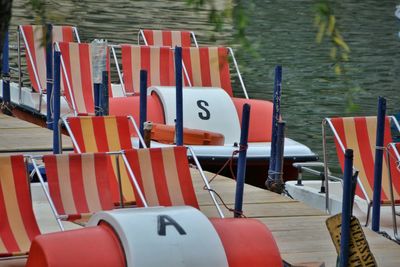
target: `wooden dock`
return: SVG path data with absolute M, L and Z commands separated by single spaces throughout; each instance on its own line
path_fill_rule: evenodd
M 298 201 L 261 189 L 246 184 L 245 189 L 243 212 L 245 216 L 262 221 L 273 233 L 283 258 L 290 263 L 309 262 L 325 262 L 326 266 L 336 266 L 336 252 L 324 222 L 329 217 L 323 212 L 308 206 Z M 52 147 L 52 135 L 51 131 L 11 117 L 0 115 L 0 153 L 31 153 L 32 151 L 37 153 L 50 151 Z M 400 266 L 400 246 L 393 242 L 369 230 L 364 228 L 370 247 L 377 261 L 379 266 L 396 267 Z M 201 209 L 208 217 L 217 217 L 217 213 L 206 191 L 202 189 L 203 185 L 197 171 L 193 170 L 194 184 Z M 233 208 L 234 199 L 235 181 L 219 176 L 210 185 L 220 194 L 226 204 Z M 72 147 L 70 142 L 66 136 L 63 140 L 64 147 Z M 227 217 L 233 214 L 223 208 Z M 11 265 L 4 265 L 0 263 L 0 266 L 13 266 Z M 211 177 L 211 173 L 206 174 Z

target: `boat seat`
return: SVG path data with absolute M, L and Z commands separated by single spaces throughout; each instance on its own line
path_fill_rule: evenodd
M 49 191 L 46 195 L 49 196 L 49 200 L 54 208 L 53 212 L 61 228 L 62 227 L 61 220 L 71 221 L 79 224 L 83 224 L 89 219 L 92 214 L 101 210 L 110 210 L 114 208 L 108 176 L 109 172 L 109 156 L 105 153 L 91 153 L 73 154 L 58 154 L 46 155 L 42 158 L 44 163 Z M 34 164 L 36 172 L 42 185 L 43 189 L 47 192 L 47 190 L 37 164 Z
M 44 44 L 46 33 L 46 26 L 38 25 L 20 25 L 18 28 L 24 45 L 26 50 L 25 54 L 29 76 L 33 89 L 37 92 L 41 93 L 46 91 L 46 46 Z M 80 42 L 78 32 L 76 27 L 68 26 L 60 26 L 52 25 L 52 43 L 57 42 L 73 42 L 75 41 Z
M 159 30 L 141 29 L 138 34 L 139 38 L 137 39 L 139 40 L 138 44 L 140 44 L 140 41 L 143 40 L 144 45 L 151 46 L 164 46 L 173 47 L 177 46 L 182 47 L 190 47 L 193 45 L 196 47 L 198 47 L 197 41 L 194 32 L 188 31 L 164 30 Z
M 199 209 L 199 206 L 193 185 L 191 173 L 189 166 L 188 155 L 188 148 L 181 146 L 173 146 L 169 147 L 134 149 L 124 151 L 123 156 L 124 162 L 133 181 L 135 186 L 135 195 L 138 207 L 165 206 L 181 206 L 186 205 Z M 215 198 L 214 193 L 210 187 L 200 165 L 195 161 L 206 188 L 209 192 L 215 206 L 221 217 L 224 217 Z M 193 158 L 197 158 L 193 151 L 189 147 L 189 151 Z
M 61 74 L 62 79 L 61 84 L 64 89 L 64 93 L 69 104 L 75 115 L 75 116 L 83 114 L 95 114 L 95 88 L 94 86 L 95 82 L 100 85 L 101 81 L 94 81 L 93 74 L 95 70 L 94 54 L 96 51 L 93 44 L 83 43 L 60 42 L 56 44 L 56 50 L 61 52 Z M 106 49 L 106 64 L 105 68 L 110 76 L 109 57 L 108 46 Z M 112 92 L 110 80 L 109 78 L 109 92 Z
M 338 158 L 343 172 L 344 169 L 344 154 L 346 149 L 350 149 L 354 150 L 353 168 L 359 172 L 357 181 L 358 185 L 356 189 L 356 194 L 367 201 L 368 205 L 367 218 L 367 225 L 372 205 L 373 194 L 375 146 L 377 127 L 377 117 L 339 117 L 337 118 L 326 118 L 325 120 L 333 132 Z M 391 184 L 388 173 L 388 160 L 387 155 L 384 155 L 382 171 L 382 182 L 381 205 L 392 205 L 392 203 L 398 204 L 400 200 L 400 171 L 394 166 L 390 167 L 393 177 Z M 384 148 L 392 141 L 392 137 L 390 125 L 390 121 L 396 119 L 393 117 L 386 117 L 385 121 Z M 394 197 L 392 200 L 390 192 L 392 187 Z M 325 137 L 323 142 L 326 142 Z
M 0 156 L 0 245 L 0 259 L 8 258 L 12 258 L 16 256 L 20 256 L 27 255 L 29 248 L 34 237 L 41 234 L 33 211 L 26 165 L 25 160 L 23 155 L 14 155 L 10 156 Z
M 173 51 L 168 47 L 155 47 L 131 45 L 127 44 L 123 44 L 120 46 L 121 50 L 122 73 L 119 71 L 120 82 L 126 95 L 133 94 L 140 94 L 140 70 L 147 70 L 148 74 L 147 85 L 149 87 L 154 85 L 167 86 L 171 86 L 175 84 L 174 75 L 174 70 Z M 114 55 L 114 59 L 117 60 L 115 47 L 112 47 L 112 51 Z M 116 60 L 115 64 L 118 65 Z
M 245 87 L 234 56 L 233 50 L 228 47 L 182 47 L 182 55 L 183 67 L 185 71 L 184 81 L 191 86 L 198 87 L 215 87 L 222 88 L 227 92 L 229 96 L 233 97 L 233 92 L 230 73 L 229 57 L 231 57 L 244 94 L 246 98 L 248 98 L 246 89 Z
M 131 140 L 130 125 L 135 124 L 132 118 L 124 116 L 80 116 L 76 117 L 63 118 L 63 122 L 67 127 L 68 132 L 72 139 L 75 152 L 81 153 L 110 152 L 124 150 L 133 148 Z M 117 204 L 133 204 L 135 200 L 132 183 L 129 177 L 121 157 L 118 155 L 111 155 L 109 159 L 112 169 L 109 174 L 113 201 Z M 120 190 L 121 185 L 122 191 L 123 201 L 121 201 Z

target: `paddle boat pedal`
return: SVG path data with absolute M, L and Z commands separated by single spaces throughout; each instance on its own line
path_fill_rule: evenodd
M 198 210 L 187 206 L 126 209 L 123 209 L 96 213 L 90 220 L 87 227 L 81 229 L 42 235 L 35 238 L 30 250 L 27 267 L 59 267 L 70 266 L 101 267 L 106 266 L 121 267 L 181 266 L 201 267 L 208 266 L 230 267 L 249 266 L 282 266 L 282 261 L 279 251 L 270 231 L 261 222 L 251 219 L 209 219 Z

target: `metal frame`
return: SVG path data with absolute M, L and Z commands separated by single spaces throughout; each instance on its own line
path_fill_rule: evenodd
M 38 112 L 40 113 L 42 109 L 42 97 L 44 93 L 44 91 L 40 82 L 37 71 L 36 66 L 36 65 L 33 60 L 33 57 L 29 48 L 25 33 L 24 32 L 22 28 L 22 25 L 19 25 L 17 29 L 17 43 L 18 65 L 18 79 L 19 91 L 18 100 L 21 105 L 22 99 L 22 71 L 21 64 L 22 66 L 21 57 L 21 36 L 25 45 L 25 50 L 28 55 L 29 60 L 31 63 L 33 67 L 34 79 L 35 79 L 38 86 L 40 96 L 39 101 L 39 107 Z M 80 43 L 80 38 L 78 32 L 77 27 L 73 26 L 72 26 L 73 33 L 78 43 Z
M 391 172 L 391 162 L 390 151 L 388 150 L 392 149 L 396 157 L 396 168 L 400 170 L 400 164 L 399 166 L 400 159 L 400 155 L 395 145 L 397 143 L 389 143 L 386 148 L 386 152 L 388 161 L 387 166 L 389 179 L 390 187 L 390 194 L 391 202 L 390 204 L 392 212 L 392 216 L 393 228 L 394 236 L 397 241 L 400 241 L 400 237 L 398 233 L 396 215 L 398 215 L 395 208 L 396 204 L 394 199 L 393 184 L 392 182 L 393 180 Z
M 46 187 L 43 176 L 41 175 L 38 163 L 37 164 L 36 159 L 42 159 L 42 156 L 31 156 L 30 158 L 32 163 L 34 167 L 34 170 L 37 175 L 42 188 L 51 208 L 52 212 L 56 219 L 58 225 L 61 230 L 61 231 L 65 231 L 65 229 L 62 223 L 62 220 L 66 218 L 66 216 L 60 215 L 58 213 L 56 209 L 53 201 L 47 188 Z M 31 173 L 34 174 L 34 172 Z
M 234 50 L 230 47 L 227 47 L 232 57 L 237 74 L 242 87 L 242 89 L 246 99 L 250 99 L 249 98 L 244 82 L 240 71 L 235 57 L 233 51 Z
M 140 44 L 140 42 L 141 36 L 144 43 L 144 45 L 148 46 L 148 43 L 144 34 L 143 29 L 140 29 L 137 35 L 138 43 L 139 46 Z M 199 47 L 195 34 L 193 31 L 189 31 L 192 39 L 195 45 L 195 47 Z
M 325 177 L 328 177 L 328 160 L 326 142 L 326 125 L 328 124 L 334 135 L 334 137 L 337 141 L 343 153 L 344 153 L 346 149 L 335 128 L 332 123 L 330 118 L 325 118 L 322 122 L 322 129 L 323 145 L 324 163 L 324 167 Z M 365 226 L 368 226 L 369 222 L 370 213 L 372 205 L 372 200 L 368 196 L 364 187 L 361 181 L 357 176 L 357 183 L 360 187 L 361 190 L 365 198 L 365 200 L 368 206 L 367 213 L 367 217 L 366 221 Z M 326 195 L 326 211 L 330 214 L 329 197 L 329 179 L 325 179 Z M 400 132 L 400 125 L 394 116 L 387 116 L 391 119 L 389 120 L 394 123 L 398 131 Z M 359 170 L 353 167 L 353 173 Z

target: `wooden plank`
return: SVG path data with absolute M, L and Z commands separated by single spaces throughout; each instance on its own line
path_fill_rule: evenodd
M 38 126 L 22 120 L 18 119 L 14 117 L 5 115 L 0 113 L 0 129 L 9 129 L 28 128 L 42 128 Z
M 244 194 L 243 203 L 270 203 L 281 202 L 285 203 L 290 202 L 296 202 L 296 201 L 287 197 L 271 192 L 267 190 L 248 185 L 246 184 L 244 187 Z M 221 196 L 223 200 L 226 204 L 230 205 L 234 204 L 235 196 L 236 185 L 235 181 L 229 178 L 219 176 L 210 183 L 211 188 Z M 212 201 L 207 190 L 203 189 L 204 183 L 197 171 L 197 170 L 192 169 L 192 175 L 193 183 L 198 200 L 200 205 L 211 205 Z M 214 175 L 211 173 L 205 172 L 208 179 Z
M 300 232 L 304 230 L 310 230 L 322 228 L 322 229 L 326 229 L 325 225 L 325 221 L 329 216 L 299 216 L 294 219 L 293 217 L 271 217 L 257 218 L 262 222 L 272 231 L 286 231 L 291 230 Z
M 298 202 L 291 202 L 289 203 L 251 203 L 243 205 L 243 211 L 245 216 L 250 218 L 273 217 L 285 217 L 308 216 L 319 216 L 323 214 L 323 212 L 307 206 L 305 204 Z M 204 212 L 208 217 L 214 217 L 218 216 L 214 206 L 206 205 L 208 206 L 200 206 L 200 210 Z M 230 212 L 225 209 L 222 210 L 227 217 L 232 216 L 231 212 Z
M 52 150 L 53 138 L 52 131 L 48 129 L 40 127 L 30 123 L 8 116 L 2 115 L 0 118 L 0 153 L 8 151 L 22 152 L 26 152 L 38 150 Z M 68 148 L 70 149 L 72 148 L 72 144 L 69 137 L 63 135 L 62 140 L 64 150 Z

